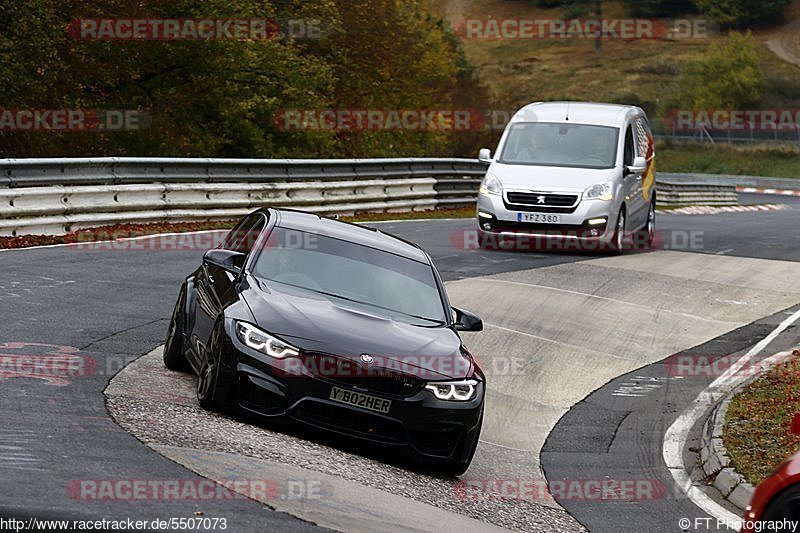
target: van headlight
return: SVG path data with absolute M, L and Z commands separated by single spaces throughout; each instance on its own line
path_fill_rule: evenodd
M 584 199 L 597 199 L 607 201 L 613 200 L 613 196 L 611 183 L 607 182 L 595 184 L 589 187 L 585 190 L 583 195 Z
M 495 175 L 487 174 L 483 180 L 480 186 L 479 193 L 482 195 L 502 195 L 503 190 L 502 185 L 500 181 Z
M 478 381 L 473 379 L 467 379 L 469 380 L 436 382 L 430 382 L 426 384 L 425 389 L 431 391 L 439 400 L 467 401 L 471 400 L 476 394 Z

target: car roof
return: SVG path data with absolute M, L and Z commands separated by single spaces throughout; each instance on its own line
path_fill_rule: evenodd
M 623 127 L 630 115 L 645 115 L 641 108 L 635 106 L 605 103 L 559 101 L 555 102 L 538 102 L 530 104 L 522 108 L 512 117 L 511 122 L 546 122 L 586 124 L 593 124 L 617 127 Z
M 356 224 L 345 222 L 303 211 L 283 208 L 265 208 L 260 211 L 267 212 L 271 211 L 278 215 L 276 225 L 279 227 L 318 234 L 351 242 L 387 252 L 428 264 L 430 264 L 430 260 L 427 255 L 418 245 L 406 240 L 379 230 Z

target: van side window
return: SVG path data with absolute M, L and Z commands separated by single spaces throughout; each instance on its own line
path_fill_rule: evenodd
M 653 143 L 652 134 L 648 123 L 645 117 L 640 116 L 635 119 L 636 131 L 636 143 L 637 155 L 649 159 L 653 151 Z
M 624 165 L 632 165 L 635 153 L 633 133 L 630 124 L 626 131 L 625 139 L 624 152 Z

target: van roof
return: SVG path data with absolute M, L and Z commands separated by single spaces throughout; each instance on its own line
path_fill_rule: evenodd
M 594 124 L 618 127 L 624 126 L 629 115 L 643 115 L 641 108 L 635 106 L 605 103 L 556 101 L 558 102 L 538 102 L 530 104 L 517 111 L 510 122 L 569 122 L 581 124 Z

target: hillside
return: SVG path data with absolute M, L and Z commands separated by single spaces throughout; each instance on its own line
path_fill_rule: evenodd
M 676 79 L 682 61 L 695 53 L 702 53 L 720 35 L 710 31 L 706 38 L 625 40 L 607 39 L 602 42 L 602 50 L 594 50 L 594 40 L 584 39 L 461 39 L 468 58 L 476 67 L 498 106 L 513 108 L 535 100 L 567 99 L 605 101 L 636 104 L 645 108 L 656 122 L 663 111 L 662 105 Z M 510 18 L 536 19 L 545 18 L 561 19 L 572 16 L 562 8 L 544 9 L 533 7 L 532 2 L 501 0 L 428 0 L 428 7 L 432 12 L 454 24 L 465 19 Z M 766 74 L 767 84 L 760 107 L 800 107 L 800 67 L 783 60 L 770 50 L 766 42 L 780 32 L 788 33 L 782 28 L 755 31 L 761 66 Z M 620 3 L 605 1 L 603 5 L 603 18 L 628 17 Z M 796 2 L 786 13 L 791 17 L 800 12 L 800 2 Z M 702 18 L 695 14 L 685 17 L 691 19 Z

